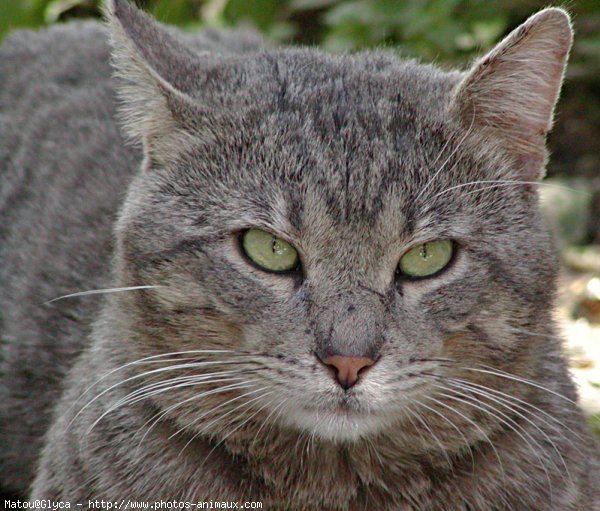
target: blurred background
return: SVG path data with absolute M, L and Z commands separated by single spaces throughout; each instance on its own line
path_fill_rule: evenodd
M 138 0 L 138 4 L 163 22 L 175 24 L 190 32 L 206 26 L 223 27 L 252 24 L 274 43 L 316 45 L 333 52 L 355 51 L 371 47 L 385 47 L 402 55 L 435 62 L 443 67 L 464 67 L 477 55 L 488 49 L 500 38 L 534 12 L 548 5 L 547 0 L 148 0 Z M 579 385 L 582 404 L 592 424 L 600 436 L 600 0 L 556 0 L 573 14 L 576 37 L 554 128 L 549 140 L 552 157 L 542 191 L 542 206 L 561 251 L 563 270 L 557 315 L 565 335 L 573 373 Z M 0 40 L 8 31 L 21 27 L 40 27 L 77 18 L 98 18 L 100 0 L 0 0 Z

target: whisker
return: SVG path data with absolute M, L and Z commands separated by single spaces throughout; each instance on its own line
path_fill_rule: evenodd
M 135 365 L 150 363 L 159 363 L 171 360 L 160 360 L 162 357 L 191 354 L 203 354 L 228 353 L 226 354 L 235 353 L 231 350 L 187 350 L 189 351 L 171 352 L 145 357 L 125 364 L 111 370 L 106 373 L 93 383 L 87 387 L 71 405 L 68 411 L 86 394 L 95 386 L 111 375 L 119 371 Z M 177 359 L 174 361 L 189 360 L 195 360 L 192 358 L 185 358 L 181 359 Z
M 188 382 L 164 388 L 150 392 L 146 394 L 140 395 L 132 399 L 129 394 L 112 405 L 106 410 L 99 417 L 86 432 L 86 435 L 89 435 L 96 425 L 105 417 L 119 408 L 123 406 L 134 404 L 155 395 L 179 388 L 216 383 L 223 381 L 234 381 L 238 378 L 230 378 L 206 380 L 195 382 Z
M 387 466 L 386 465 L 379 452 L 375 445 L 375 441 L 371 438 L 367 437 L 364 439 L 366 440 L 366 444 L 369 448 L 369 453 L 373 452 L 375 456 L 376 457 L 380 468 L 384 468 Z
M 535 332 L 534 332 L 520 328 L 516 328 L 509 325 L 509 329 L 514 332 L 526 334 L 526 335 L 531 336 L 542 337 L 552 339 L 557 339 L 557 335 L 546 334 Z
M 273 428 L 281 416 L 285 409 L 285 405 L 290 401 L 289 397 L 282 402 L 282 406 L 279 409 L 279 410 L 271 422 L 267 431 L 266 432 L 265 437 L 269 437 Z M 312 431 L 313 435 L 315 434 L 314 430 L 313 432 Z
M 458 426 L 457 426 L 449 419 L 445 415 L 431 407 L 425 404 L 420 401 L 415 399 L 414 401 L 419 405 L 433 413 L 437 415 L 449 423 L 452 428 L 455 429 L 462 438 L 469 451 L 471 460 L 472 468 L 472 473 L 476 472 L 475 471 L 475 462 L 473 453 L 472 448 L 469 442 Z
M 405 411 L 409 413 L 406 417 L 409 421 L 415 431 L 416 431 L 423 442 L 423 443 L 428 444 L 429 440 L 425 438 L 421 430 L 416 424 L 413 420 L 414 414 L 412 410 L 410 408 L 410 404 L 406 406 Z M 416 399 L 415 402 L 417 402 Z
M 190 402 L 207 396 L 238 389 L 250 388 L 252 385 L 250 380 L 239 381 L 239 382 L 209 390 L 193 396 L 175 404 L 163 411 L 155 414 L 149 419 L 137 430 L 136 434 L 140 433 L 149 423 L 153 423 L 148 428 L 138 443 L 138 450 L 147 436 L 158 423 L 167 415 L 177 408 Z M 174 436 L 179 432 L 176 432 L 169 437 L 170 440 Z
M 578 407 L 578 403 L 563 395 L 553 390 L 546 387 L 535 381 L 515 375 L 494 367 L 483 364 L 475 364 L 484 369 L 463 366 L 464 362 L 446 358 L 437 358 L 433 357 L 428 359 L 420 359 L 421 361 L 425 361 L 429 360 L 442 362 L 441 365 L 448 364 L 454 364 L 459 369 L 493 375 L 503 378 L 522 383 L 544 391 L 549 393 Z
M 137 290 L 152 289 L 161 288 L 166 286 L 156 285 L 146 285 L 142 286 L 135 286 L 127 287 L 111 288 L 99 289 L 76 292 L 64 295 L 50 300 L 42 303 L 46 305 L 65 299 L 93 295 L 115 293 L 125 292 Z
M 552 447 L 558 456 L 571 482 L 572 480 L 567 464 L 556 444 L 544 430 L 539 427 L 536 423 L 515 409 L 517 406 L 504 399 L 500 398 L 482 390 L 474 389 L 467 385 L 458 384 L 450 382 L 446 382 L 446 384 L 451 385 L 466 391 L 472 393 L 476 396 L 481 396 L 498 404 L 513 413 L 532 426 L 543 435 L 545 439 Z M 557 469 L 554 460 L 551 460 Z M 500 414 L 500 411 L 496 409 Z M 539 418 L 534 415 L 534 417 Z
M 213 419 L 207 423 L 203 425 L 201 431 L 206 431 L 213 425 L 220 421 L 224 418 L 229 416 L 237 410 L 244 407 L 246 403 L 242 403 L 231 410 L 220 416 Z M 269 387 L 264 386 L 254 391 L 250 392 L 238 397 L 244 397 L 248 395 L 251 395 L 264 390 Z M 209 411 L 210 414 L 216 409 L 222 407 L 219 406 Z M 200 418 L 193 421 L 191 425 L 197 423 Z M 276 391 L 270 391 L 267 395 L 274 393 Z M 229 401 L 229 403 L 237 400 L 237 398 Z M 256 400 L 260 398 L 260 395 Z M 205 416 L 208 414 L 202 414 Z M 254 400 L 248 401 L 253 402 Z
M 190 423 L 180 428 L 172 434 L 170 435 L 169 439 L 173 438 L 185 431 L 188 430 L 204 418 L 222 408 L 249 395 L 256 393 L 257 391 L 252 391 L 234 397 L 222 403 L 221 403 L 198 416 Z M 220 419 L 229 415 L 234 412 L 237 408 L 234 409 L 206 424 L 202 426 L 202 432 Z M 248 381 L 248 387 L 256 387 L 257 383 Z M 265 386 L 261 389 L 267 388 Z M 254 383 L 251 386 L 250 383 Z
M 405 409 L 427 430 L 431 437 L 433 438 L 440 448 L 441 452 L 447 460 L 448 467 L 452 467 L 453 464 L 443 444 L 437 436 L 433 432 L 433 431 L 426 421 L 421 416 L 416 410 L 412 410 L 408 407 Z
M 487 365 L 479 364 L 483 367 L 487 367 L 489 369 L 479 369 L 461 366 L 460 369 L 493 375 L 529 385 L 554 395 L 574 405 L 579 406 L 576 402 L 565 396 L 534 381 L 514 375 L 505 372 L 495 368 L 491 368 Z
M 475 115 L 473 115 L 470 126 L 465 133 L 456 146 L 437 171 L 433 175 L 424 186 L 416 197 L 413 202 L 416 202 L 423 194 L 440 173 L 442 172 L 446 165 L 450 160 L 457 152 L 460 148 L 466 139 L 471 133 L 475 118 Z M 438 154 L 435 160 L 431 166 L 434 167 L 449 144 L 452 140 L 452 136 L 446 142 Z
M 244 359 L 240 360 L 212 361 L 173 365 L 148 371 L 129 377 L 114 384 L 100 392 L 84 405 L 71 420 L 68 425 L 67 429 L 71 426 L 76 419 L 91 405 L 98 399 L 107 393 L 122 385 L 154 374 L 158 374 L 162 372 L 183 369 L 194 369 L 210 365 L 232 365 L 253 362 Z M 80 396 L 77 401 L 82 397 Z
M 290 399 L 286 398 L 273 408 L 264 420 L 258 429 L 251 443 L 251 448 L 253 449 L 256 442 L 258 438 L 260 433 L 265 425 L 267 424 L 269 420 L 276 412 L 280 408 Z M 276 398 L 271 400 L 269 406 L 277 400 Z
M 131 400 L 131 404 L 138 401 L 132 401 L 139 396 L 150 396 L 162 393 L 162 389 L 167 388 L 175 389 L 190 386 L 194 386 L 195 383 L 207 381 L 212 381 L 217 377 L 221 378 L 245 374 L 256 371 L 249 369 L 239 369 L 241 370 L 225 371 L 193 375 L 189 375 L 163 380 L 145 385 L 131 392 L 121 400 Z M 220 379 L 214 381 L 223 381 Z
M 305 461 L 305 456 L 308 452 L 308 445 L 309 437 L 308 433 L 304 430 L 300 430 L 298 435 L 296 438 L 295 446 L 296 450 L 299 454 L 299 459 L 300 469 L 304 471 Z
M 204 432 L 205 432 L 210 425 L 214 424 L 215 420 L 214 420 L 205 425 L 203 425 L 201 429 L 192 436 L 179 452 L 178 458 L 188 446 Z M 239 409 L 244 408 L 250 405 L 254 402 L 264 397 L 262 394 L 235 407 L 227 413 L 216 419 L 217 421 L 229 415 Z M 268 387 L 261 387 L 237 397 L 240 398 L 259 392 L 263 391 Z M 200 466 L 201 468 L 210 455 L 222 442 L 229 434 L 213 447 L 203 462 Z M 187 428 L 197 422 L 195 419 Z M 271 394 L 275 391 L 272 391 L 267 394 Z
M 444 386 L 436 385 L 438 387 L 455 395 L 444 394 L 440 394 L 441 397 L 457 401 L 472 407 L 485 413 L 506 426 L 512 431 L 518 435 L 528 447 L 540 463 L 540 466 L 545 473 L 548 483 L 548 488 L 552 493 L 552 485 L 549 473 L 542 458 L 531 442 L 532 441 L 536 444 L 538 448 L 541 447 L 537 441 L 516 422 L 504 413 L 493 406 L 477 400 L 471 396 L 453 389 L 448 388 Z M 548 459 L 547 455 L 544 459 Z
M 245 374 L 251 371 L 245 371 L 241 370 L 233 372 L 229 371 L 221 373 L 212 373 L 208 375 L 187 376 L 171 379 L 150 384 L 131 392 L 117 402 L 119 403 L 134 404 L 148 397 L 151 397 L 165 392 L 165 390 L 172 390 L 195 386 L 196 384 L 217 382 L 240 379 L 242 374 Z
M 437 193 L 433 198 L 434 199 L 444 194 L 454 190 L 469 186 L 480 184 L 489 184 L 494 186 L 483 187 L 468 193 L 475 193 L 484 190 L 503 186 L 526 185 L 542 186 L 567 190 L 585 195 L 590 195 L 590 193 L 582 190 L 579 190 L 552 183 L 547 183 L 535 181 L 505 180 L 478 180 L 452 186 Z
M 583 437 L 564 423 L 544 410 L 524 400 L 498 390 L 480 384 L 465 380 L 454 378 L 448 378 L 448 380 L 467 385 L 471 387 L 475 387 L 504 398 L 511 401 L 511 405 L 519 408 L 526 412 L 536 415 L 537 419 L 541 421 L 549 427 L 559 431 L 561 430 L 557 426 L 564 429 L 581 440 L 583 440 Z M 543 415 L 556 424 L 555 425 L 547 421 L 535 413 L 536 412 Z M 569 439 L 573 446 L 578 449 L 576 445 Z M 514 401 L 520 404 L 519 405 L 512 403 Z M 533 411 L 527 410 L 527 408 L 531 408 Z M 584 455 L 579 451 L 582 456 Z
M 261 407 L 248 417 L 241 423 L 217 442 L 211 450 L 203 461 L 201 466 L 202 468 L 210 456 L 219 446 L 225 442 L 225 440 L 242 427 L 258 414 L 265 408 L 268 406 L 268 403 Z M 263 398 L 268 395 L 272 394 L 276 391 L 270 391 L 263 395 L 255 398 L 249 401 L 246 405 L 250 403 Z
M 425 396 L 425 398 L 449 410 L 457 415 L 472 425 L 482 436 L 490 446 L 494 453 L 494 454 L 498 461 L 504 483 L 506 484 L 506 475 L 504 467 L 500 456 L 498 451 L 488 435 L 483 430 L 477 423 L 461 412 L 441 401 L 430 396 Z

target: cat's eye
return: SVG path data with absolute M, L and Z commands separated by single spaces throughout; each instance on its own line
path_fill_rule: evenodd
M 454 245 L 452 241 L 448 240 L 436 240 L 424 243 L 412 248 L 403 255 L 399 261 L 398 270 L 399 274 L 414 278 L 421 278 L 431 276 L 437 273 L 446 267 L 451 261 L 454 251 Z
M 242 234 L 242 248 L 249 259 L 259 267 L 267 271 L 276 272 L 285 272 L 297 269 L 299 265 L 299 258 L 298 253 L 292 245 L 270 233 L 259 229 L 249 229 Z

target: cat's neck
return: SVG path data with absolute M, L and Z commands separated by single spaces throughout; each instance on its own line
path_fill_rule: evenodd
M 264 434 L 243 434 L 223 442 L 223 449 L 239 459 L 244 459 L 254 478 L 281 501 L 291 494 L 290 504 L 301 501 L 317 509 L 325 500 L 331 508 L 366 509 L 412 509 L 411 504 L 434 510 L 443 502 L 443 509 L 468 509 L 464 504 L 476 500 L 509 501 L 511 492 L 516 495 L 518 482 L 510 477 L 527 465 L 534 471 L 539 470 L 532 459 L 540 459 L 536 446 L 548 439 L 559 445 L 564 439 L 558 430 L 541 432 L 540 428 L 522 422 L 514 429 L 505 427 L 487 431 L 486 438 L 477 440 L 458 436 L 455 430 L 438 428 L 433 436 L 418 424 L 409 421 L 391 428 L 377 436 L 346 443 L 334 443 L 290 430 L 271 430 Z M 532 500 L 548 501 L 554 488 L 564 485 L 566 480 L 544 475 L 543 482 L 532 491 Z M 562 463 L 559 459 L 544 459 L 541 463 Z M 400 487 L 404 498 L 415 499 L 397 501 Z M 520 503 L 510 503 L 507 508 L 518 507 Z M 479 427 L 485 429 L 484 420 Z
M 442 479 L 451 475 L 453 469 L 462 465 L 462 455 L 450 460 L 445 454 L 418 452 L 428 441 L 416 431 L 396 438 L 387 434 L 350 443 L 335 443 L 315 438 L 309 434 L 266 426 L 264 434 L 252 427 L 237 435 L 232 435 L 222 442 L 215 440 L 209 443 L 212 447 L 209 457 L 230 458 L 251 477 L 254 494 L 261 494 L 269 509 L 269 502 L 275 503 L 288 502 L 289 509 L 388 509 L 398 496 L 398 488 L 411 488 L 417 502 L 423 499 L 420 495 L 431 490 L 431 475 Z M 204 457 L 201 462 L 210 464 Z M 206 440 L 198 439 L 200 443 Z

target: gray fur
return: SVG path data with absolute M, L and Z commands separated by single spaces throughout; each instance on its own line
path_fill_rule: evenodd
M 337 57 L 312 49 L 265 49 L 254 37 L 211 34 L 189 37 L 157 24 L 121 0 L 114 0 L 107 8 L 117 78 L 111 78 L 104 32 L 95 24 L 78 24 L 10 36 L 0 50 L 0 216 L 0 311 L 0 483 L 5 490 L 24 495 L 32 482 L 30 497 L 86 502 L 89 498 L 151 500 L 262 500 L 267 509 L 390 510 L 600 510 L 599 448 L 585 427 L 552 318 L 557 261 L 538 211 L 536 185 L 505 182 L 541 177 L 545 161 L 544 136 L 549 128 L 571 38 L 567 15 L 559 9 L 546 9 L 528 21 L 467 73 L 444 71 L 378 51 Z M 271 231 L 295 244 L 302 257 L 303 275 L 273 275 L 254 268 L 241 256 L 236 233 L 251 226 Z M 453 263 L 439 276 L 420 281 L 404 281 L 394 273 L 400 256 L 416 243 L 439 238 L 451 238 L 459 245 Z M 314 353 L 328 348 L 379 359 L 345 392 Z M 135 286 L 157 287 L 93 296 L 46 301 L 79 290 Z M 133 144 L 119 135 L 116 116 Z M 210 350 L 153 358 L 163 353 Z M 114 91 L 121 97 L 117 115 Z

